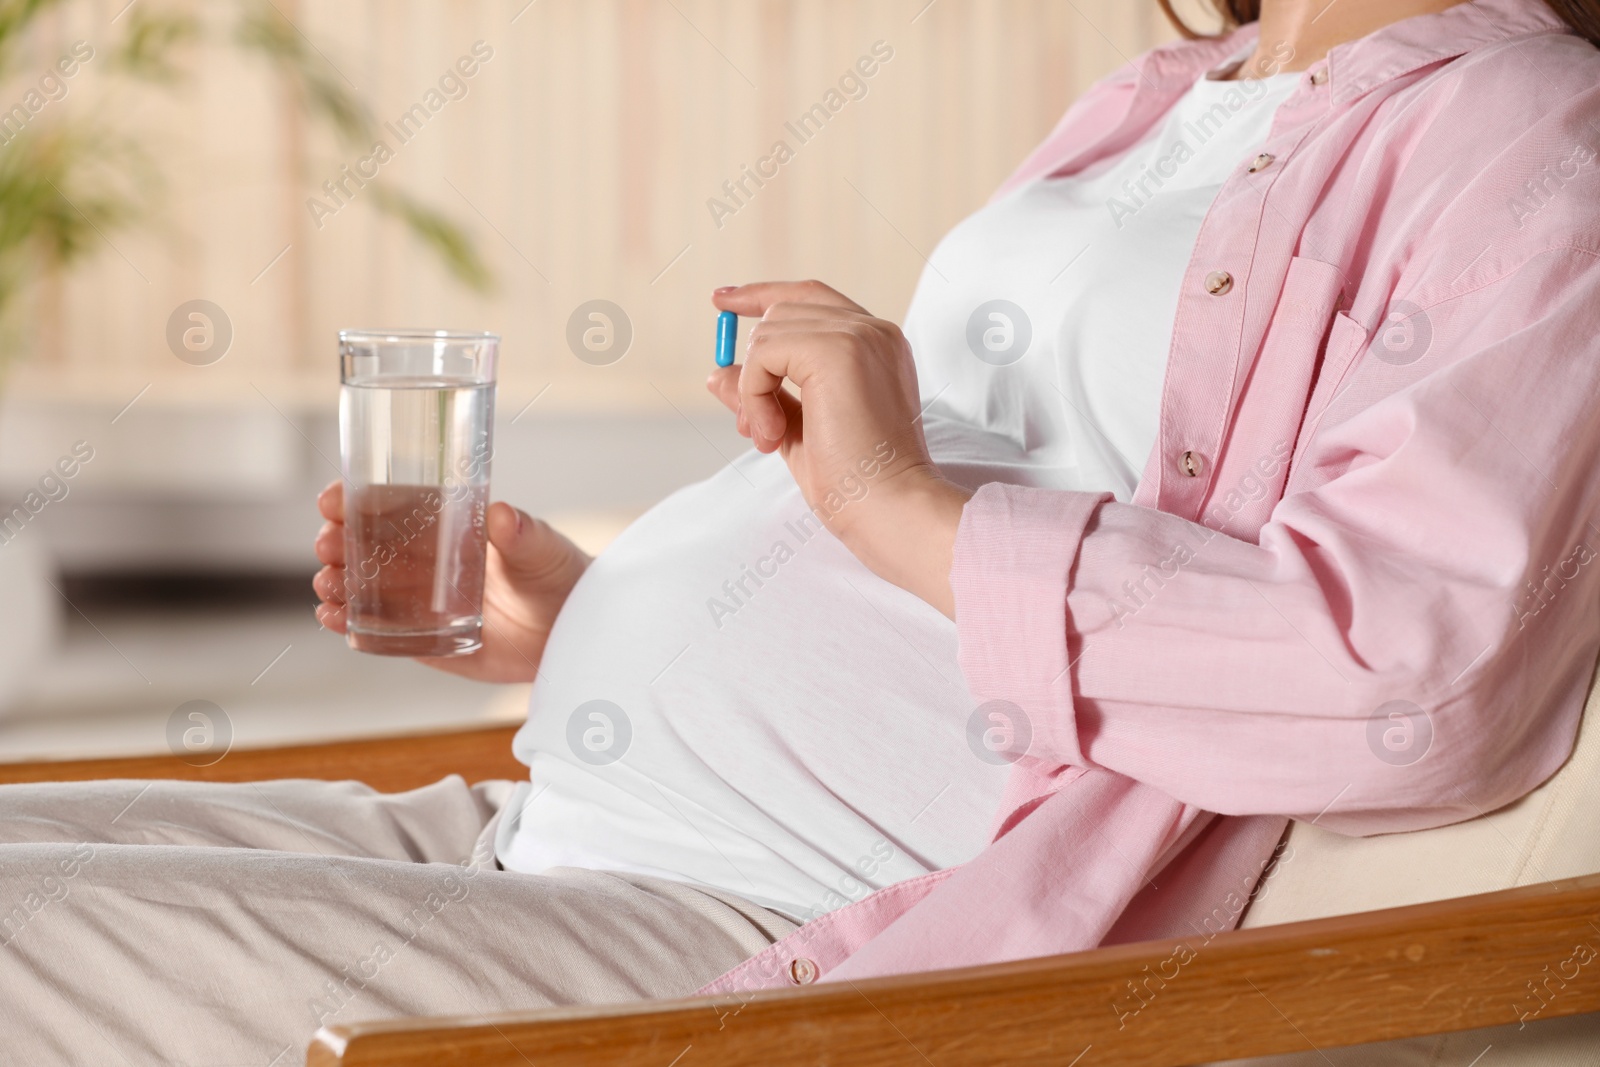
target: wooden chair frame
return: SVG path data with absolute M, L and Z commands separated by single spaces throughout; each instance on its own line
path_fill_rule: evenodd
M 1600 1011 L 1600 966 L 1588 966 L 1600 941 L 1599 874 L 1471 897 L 1223 934 L 1191 952 L 1177 952 L 1173 942 L 1152 942 L 990 966 L 722 997 L 530 1011 L 496 1016 L 400 1019 L 325 1028 L 311 1038 L 306 1061 L 312 1067 L 471 1065 L 475 1067 L 696 1067 L 846 1065 L 853 1067 L 1001 1065 L 1159 1067 L 1324 1048 Z M 237 752 L 199 769 L 170 756 L 0 765 L 0 783 L 114 778 L 249 781 L 283 777 L 362 780 L 385 792 L 418 787 L 454 772 L 470 780 L 522 777 L 526 770 L 510 755 L 511 726 Z

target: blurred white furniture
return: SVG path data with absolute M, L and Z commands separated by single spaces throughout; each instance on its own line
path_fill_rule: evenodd
M 0 715 L 4 714 L 12 698 L 22 688 L 26 672 L 36 669 L 54 643 L 60 628 L 61 600 L 52 586 L 51 560 L 37 531 L 23 529 L 21 533 L 0 547 Z

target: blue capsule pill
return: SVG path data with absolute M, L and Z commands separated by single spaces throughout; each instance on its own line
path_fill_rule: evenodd
M 722 311 L 719 315 L 717 323 L 717 335 L 715 360 L 718 367 L 729 367 L 735 363 L 735 349 L 738 332 L 738 315 L 731 311 Z

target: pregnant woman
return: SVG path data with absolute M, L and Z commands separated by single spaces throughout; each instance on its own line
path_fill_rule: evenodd
M 1006 960 L 1235 924 L 1291 817 L 1356 835 L 1439 826 L 1502 806 L 1538 786 L 1568 756 L 1600 642 L 1595 556 L 1600 547 L 1600 161 L 1600 3 L 1560 0 L 1227 0 L 1228 33 L 1156 49 L 1091 89 L 989 205 L 957 227 L 931 256 L 902 329 L 821 283 L 760 283 L 717 290 L 714 306 L 756 319 L 742 362 L 708 382 L 755 450 L 656 506 L 592 562 L 551 528 L 501 502 L 491 508 L 485 647 L 433 666 L 490 682 L 535 682 L 528 721 L 514 743 L 530 779 L 381 796 L 352 783 L 46 785 L 0 789 L 0 888 L 46 901 L 7 927 L 0 1018 L 31 1061 L 290 1062 L 315 1025 L 399 1013 L 468 1015 L 528 1006 L 759 988 Z M 342 493 L 323 493 L 319 619 L 343 631 Z

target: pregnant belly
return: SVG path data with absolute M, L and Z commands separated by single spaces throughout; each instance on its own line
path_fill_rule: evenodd
M 585 575 L 557 621 L 515 752 L 531 769 L 531 781 L 501 836 L 501 860 L 510 869 L 536 871 L 563 865 L 648 873 L 720 888 L 804 920 L 900 880 L 965 861 L 986 845 L 1008 766 L 974 739 L 975 706 L 957 666 L 954 625 L 934 609 L 868 572 L 810 513 L 781 460 L 751 453 L 709 480 L 672 496 L 628 529 Z

